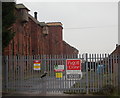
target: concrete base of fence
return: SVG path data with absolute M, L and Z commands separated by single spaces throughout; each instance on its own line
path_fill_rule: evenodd
M 54 93 L 49 93 L 45 95 L 43 94 L 39 94 L 36 92 L 31 93 L 29 92 L 19 92 L 11 93 L 7 93 L 3 92 L 2 96 L 4 97 L 5 96 L 84 96 L 82 97 L 87 96 L 99 96 L 104 97 L 106 95 L 102 96 L 104 95 L 100 95 L 86 94 L 66 94 L 60 93 L 56 93 L 52 94 Z

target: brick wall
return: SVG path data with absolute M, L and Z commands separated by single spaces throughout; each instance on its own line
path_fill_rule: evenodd
M 118 66 L 120 62 L 120 60 L 117 58 L 120 57 L 120 45 L 119 45 L 115 47 L 117 48 L 111 53 L 112 59 L 112 63 L 111 61 L 112 65 L 113 72 L 118 73 L 118 69 L 119 67 Z
M 78 54 L 79 52 L 77 49 L 71 46 L 67 43 L 64 41 L 63 42 L 63 54 Z
M 120 45 L 116 46 L 116 49 L 111 53 L 112 55 L 117 54 L 119 54 L 120 56 Z
M 47 27 L 49 28 L 49 36 L 48 34 L 49 38 L 49 44 L 48 42 L 49 48 L 49 54 L 62 54 L 63 53 L 62 40 L 62 27 L 60 26 L 51 26 Z
M 13 31 L 17 33 L 15 35 L 13 39 L 12 41 L 11 39 L 9 46 L 5 48 L 4 53 L 4 55 L 30 55 L 47 54 L 77 54 L 78 52 L 78 50 L 74 48 L 65 42 L 63 41 L 62 36 L 62 24 L 60 22 L 56 22 L 46 23 L 46 27 L 48 28 L 48 34 L 44 34 L 43 31 L 44 30 L 45 32 L 45 26 L 41 26 L 40 22 L 38 21 L 33 17 L 27 13 L 26 15 L 25 13 L 29 11 L 27 10 L 29 9 L 24 8 L 26 9 L 16 9 L 15 12 L 17 19 L 15 24 L 13 24 Z M 24 17 L 20 14 L 24 14 Z M 26 12 L 24 13 L 22 12 Z

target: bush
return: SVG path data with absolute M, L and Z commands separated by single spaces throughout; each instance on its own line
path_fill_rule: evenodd
M 104 87 L 99 90 L 100 91 L 94 94 L 103 95 L 114 95 L 117 91 L 117 89 L 112 85 L 105 85 Z

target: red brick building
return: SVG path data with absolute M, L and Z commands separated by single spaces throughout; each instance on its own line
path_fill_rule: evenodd
M 63 54 L 78 54 L 78 50 L 75 50 L 77 49 L 71 46 L 67 43 L 64 41 L 63 42 Z
M 118 67 L 120 63 L 119 56 L 120 58 L 120 45 L 116 45 L 116 49 L 110 54 L 112 61 L 111 60 L 113 71 L 113 72 L 118 73 Z
M 112 55 L 120 55 L 120 45 L 116 45 L 116 49 L 110 54 Z
M 17 18 L 15 24 L 13 24 L 13 31 L 15 32 L 15 36 L 14 36 L 13 40 L 11 40 L 8 46 L 9 47 L 6 47 L 4 51 L 4 55 L 30 55 L 47 54 L 78 54 L 78 50 L 75 48 L 74 48 L 68 44 L 64 41 L 63 42 L 62 35 L 62 28 L 63 30 L 62 23 L 60 22 L 49 22 L 51 23 L 39 22 L 37 19 L 37 14 L 35 11 L 35 15 L 34 17 L 32 16 L 27 12 L 31 11 L 22 4 L 18 4 L 16 5 L 15 14 Z

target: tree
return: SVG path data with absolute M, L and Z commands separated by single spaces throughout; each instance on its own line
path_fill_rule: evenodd
M 15 32 L 12 32 L 12 26 L 16 19 L 14 14 L 15 6 L 15 2 L 2 2 L 2 49 L 4 52 L 4 48 L 8 46 L 10 41 L 13 39 Z

